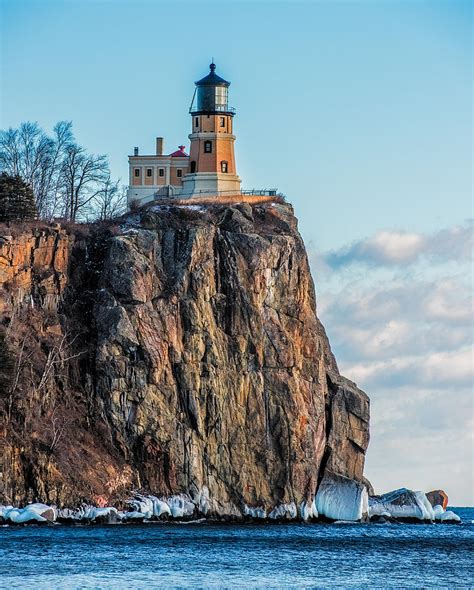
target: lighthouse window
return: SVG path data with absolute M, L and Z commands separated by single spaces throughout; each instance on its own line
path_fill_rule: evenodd
M 221 161 L 221 170 L 223 173 L 227 173 L 228 171 L 228 162 L 226 161 Z
M 226 104 L 227 106 L 227 99 L 228 91 L 226 87 L 216 87 L 215 92 L 215 102 L 216 106 L 225 107 Z M 223 110 L 222 107 L 221 110 Z
M 134 175 L 135 177 L 139 177 L 140 175 L 140 170 L 139 168 L 135 168 L 134 171 Z
M 161 168 L 159 170 L 159 175 L 160 177 L 164 177 L 164 170 L 165 169 Z
M 147 177 L 151 177 L 152 175 L 152 170 L 151 168 L 147 168 Z
M 204 144 L 204 152 L 207 153 L 212 153 L 212 142 L 210 141 L 205 141 Z
M 177 177 L 180 178 L 182 177 L 182 169 L 177 169 Z
M 195 117 L 195 127 L 199 127 L 199 117 Z
M 220 127 L 225 127 L 225 117 L 220 117 Z

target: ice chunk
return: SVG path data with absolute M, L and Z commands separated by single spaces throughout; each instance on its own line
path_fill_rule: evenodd
M 109 524 L 114 523 L 121 519 L 118 510 L 114 507 L 97 507 L 89 505 L 83 505 L 74 509 L 65 508 L 57 510 L 57 517 L 63 520 L 70 520 L 79 522 L 83 521 L 96 522 L 98 521 Z
M 160 499 L 153 496 L 150 496 L 153 502 L 153 514 L 155 517 L 159 517 L 164 514 L 166 514 L 171 515 L 171 511 L 169 505 L 164 501 Z
M 169 497 L 166 501 L 170 508 L 171 514 L 174 518 L 178 518 L 189 517 L 193 515 L 195 511 L 195 506 L 190 497 L 183 494 Z
M 89 519 L 93 522 L 101 521 L 102 523 L 111 524 L 115 523 L 116 521 L 120 519 L 117 509 L 114 507 L 109 507 L 95 508 L 95 507 L 90 509 L 88 516 Z
M 57 514 L 54 508 L 45 504 L 39 503 L 29 504 L 24 508 L 5 507 L 2 511 L 2 516 L 5 520 L 9 520 L 13 523 L 19 524 L 29 522 L 55 522 Z
M 434 520 L 435 516 L 433 509 L 424 492 L 409 490 L 405 488 L 401 488 L 387 493 L 380 496 L 371 497 L 369 501 L 369 516 L 380 515 L 385 512 L 389 513 L 391 517 L 398 518 L 408 518 L 422 520 Z
M 295 519 L 297 516 L 297 511 L 295 503 L 291 501 L 291 503 L 280 504 L 271 511 L 268 516 L 271 519 L 277 520 L 284 519 L 288 520 L 291 519 Z
M 301 518 L 305 521 L 309 520 L 311 518 L 318 518 L 318 512 L 316 506 L 316 499 L 314 498 L 312 502 L 308 502 L 304 501 L 300 504 L 300 514 Z
M 47 522 L 47 519 L 43 517 L 37 513 L 33 511 L 29 511 L 28 509 L 22 509 L 14 508 L 7 513 L 7 519 L 14 523 L 18 524 L 23 523 L 34 521 L 41 522 Z
M 5 519 L 17 524 L 28 522 L 30 521 L 45 522 L 48 520 L 43 517 L 35 511 L 30 511 L 27 509 L 13 508 L 5 513 Z
M 133 499 L 127 501 L 127 503 L 133 510 L 130 512 L 137 512 L 142 514 L 147 519 L 152 517 L 154 513 L 154 506 L 153 499 L 150 497 L 137 494 Z
M 329 472 L 326 472 L 316 494 L 316 507 L 319 515 L 323 515 L 330 519 L 354 521 L 360 520 L 368 511 L 368 496 L 366 487 L 361 483 L 346 477 Z
M 207 486 L 203 486 L 201 490 L 197 494 L 194 500 L 195 503 L 202 514 L 207 514 L 210 510 L 210 498 L 209 491 Z
M 437 520 L 440 520 L 445 511 L 441 505 L 437 505 L 433 507 L 434 518 Z
M 25 509 L 31 511 L 32 511 L 44 517 L 48 520 L 52 521 L 56 520 L 56 510 L 54 507 L 41 503 L 34 503 L 26 505 Z
M 123 519 L 126 520 L 137 520 L 142 521 L 146 519 L 151 517 L 151 513 L 150 512 L 144 513 L 137 511 L 130 511 L 128 512 L 124 512 L 123 515 Z
M 433 508 L 427 497 L 425 493 L 421 491 L 415 491 L 415 495 L 417 499 L 417 502 L 422 512 L 424 520 L 434 520 L 434 515 Z
M 5 520 L 7 520 L 7 513 L 14 508 L 12 505 L 7 505 L 9 506 L 0 506 L 0 518 L 2 518 Z
M 245 516 L 249 516 L 253 518 L 260 519 L 265 519 L 267 515 L 266 512 L 265 508 L 261 507 L 250 507 L 246 505 L 244 505 L 244 511 L 243 511 Z
M 129 512 L 125 513 L 126 518 L 140 518 L 137 516 L 130 516 L 130 514 L 136 513 L 141 515 L 142 518 L 150 519 L 152 516 L 159 517 L 164 514 L 168 514 L 176 518 L 191 517 L 195 511 L 195 505 L 191 500 L 189 496 L 183 494 L 172 496 L 166 499 L 157 497 L 152 495 L 148 496 L 137 494 L 126 503 L 133 509 Z M 204 496 L 203 502 L 207 502 Z
M 453 512 L 451 511 L 447 511 L 442 514 L 440 518 L 441 522 L 460 522 L 461 520 L 459 516 Z

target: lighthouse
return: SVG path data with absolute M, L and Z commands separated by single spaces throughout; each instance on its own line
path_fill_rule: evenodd
M 168 154 L 164 153 L 164 138 L 156 137 L 156 154 L 140 154 L 138 146 L 134 148 L 133 155 L 129 155 L 129 185 L 127 196 L 129 207 L 140 206 L 164 199 L 211 198 L 248 199 L 257 196 L 276 196 L 276 189 L 251 190 L 241 191 L 241 179 L 237 174 L 235 162 L 233 124 L 235 109 L 229 106 L 228 96 L 230 83 L 216 73 L 216 66 L 213 61 L 209 66 L 210 70 L 206 76 L 195 83 L 195 89 L 189 112 L 191 116 L 190 150 L 188 154 L 184 145 L 180 145 L 178 149 Z
M 234 147 L 235 139 L 233 132 L 233 120 L 236 110 L 228 105 L 228 96 L 230 83 L 216 74 L 216 64 L 210 63 L 210 73 L 195 83 L 196 87 L 190 109 L 192 128 L 189 136 L 190 142 L 190 149 L 188 173 L 183 176 L 182 195 L 190 197 L 210 195 L 223 196 L 240 193 L 241 181 L 236 171 Z

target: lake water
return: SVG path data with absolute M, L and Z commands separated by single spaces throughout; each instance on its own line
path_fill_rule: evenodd
M 474 508 L 452 508 L 464 520 L 462 525 L 302 524 L 254 524 L 238 525 L 205 523 L 92 526 L 0 527 L 0 587 L 37 589 L 78 588 L 150 589 L 155 588 L 326 588 L 474 587 Z

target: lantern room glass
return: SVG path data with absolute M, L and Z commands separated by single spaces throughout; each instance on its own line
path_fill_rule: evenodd
M 220 112 L 228 110 L 228 88 L 224 86 L 199 86 L 197 89 L 197 111 L 213 112 L 218 111 Z

